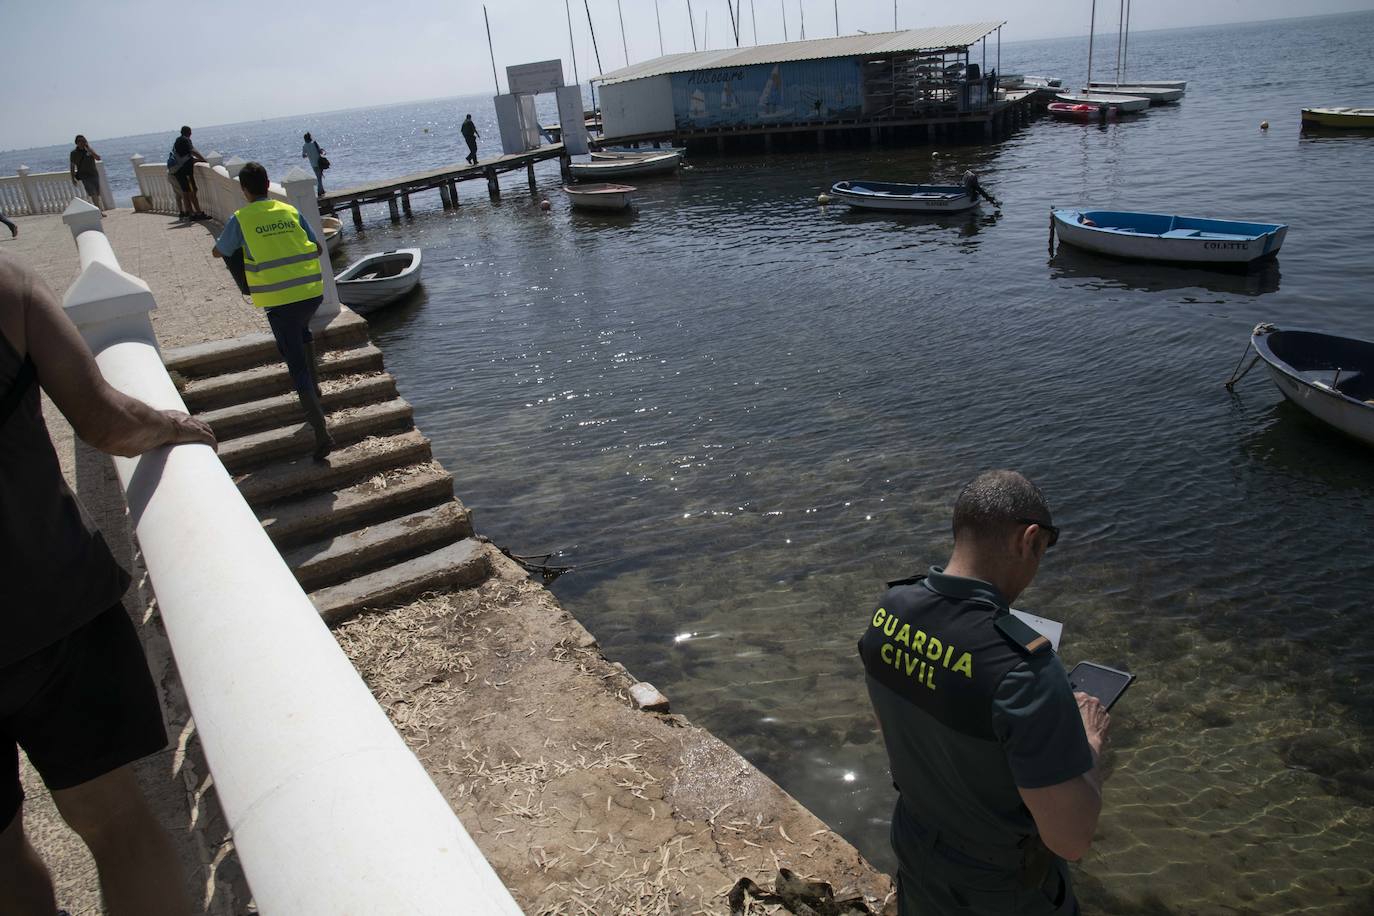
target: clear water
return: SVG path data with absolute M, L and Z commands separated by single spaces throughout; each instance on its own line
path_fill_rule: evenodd
M 1368 591 L 1374 576 L 1374 453 L 1304 418 L 1256 369 L 1231 396 L 1222 388 L 1257 321 L 1374 336 L 1368 293 L 1374 287 L 1373 136 L 1300 136 L 1301 106 L 1368 104 L 1374 96 L 1374 14 L 1311 20 L 1131 36 L 1133 75 L 1190 81 L 1184 103 L 1104 127 L 1038 122 L 995 146 L 875 148 L 695 160 L 679 178 L 643 182 L 634 215 L 593 217 L 568 211 L 551 165 L 539 171 L 552 211 L 538 211 L 516 175 L 499 205 L 469 184 L 458 212 L 429 208 L 395 227 L 374 207 L 364 234 L 346 242 L 345 257 L 406 243 L 425 248 L 424 294 L 374 322 L 374 337 L 483 532 L 522 554 L 550 553 L 580 568 L 553 588 L 615 658 L 668 693 L 676 709 L 723 737 L 883 867 L 893 865 L 885 836 L 893 795 L 853 647 L 883 583 L 946 559 L 949 507 L 960 484 L 984 467 L 1016 466 L 1045 488 L 1065 534 L 1019 605 L 1066 622 L 1063 656 L 1129 667 L 1141 676 L 1116 714 L 1105 814 L 1078 881 L 1092 911 L 1108 913 L 1374 913 L 1374 634 Z M 1242 275 L 1114 262 L 1046 248 L 1050 204 L 1150 210 L 1285 222 L 1292 227 L 1277 265 Z M 461 158 L 456 123 L 465 109 L 490 122 L 489 103 L 464 100 L 319 116 L 310 123 L 336 163 L 335 182 L 383 177 Z M 814 204 L 817 193 L 843 177 L 948 182 L 974 167 L 1005 208 L 934 220 L 858 215 Z M 1003 70 L 1083 77 L 1086 40 L 1003 44 Z M 288 163 L 301 123 L 270 122 L 196 132 L 225 153 L 284 146 Z

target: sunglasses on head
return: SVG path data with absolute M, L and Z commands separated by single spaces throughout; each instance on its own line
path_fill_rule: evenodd
M 1017 522 L 1022 524 L 1031 525 L 1036 525 L 1049 534 L 1050 538 L 1047 548 L 1054 547 L 1059 538 L 1060 531 L 1058 527 L 1036 519 L 1026 518 L 1018 518 Z

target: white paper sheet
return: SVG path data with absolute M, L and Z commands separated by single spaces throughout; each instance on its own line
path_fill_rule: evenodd
M 1011 613 L 1042 635 L 1050 639 L 1053 649 L 1058 651 L 1063 631 L 1063 623 L 1012 608 Z

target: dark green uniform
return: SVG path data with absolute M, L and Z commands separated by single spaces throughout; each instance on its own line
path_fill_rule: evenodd
M 859 644 L 870 696 L 880 722 L 899 799 L 893 816 L 892 842 L 899 864 L 898 883 L 902 914 L 1072 914 L 1078 912 L 1065 864 L 1046 850 L 1016 787 L 1038 788 L 1059 784 L 1088 772 L 1094 761 L 1064 667 L 1045 639 L 1009 613 L 1007 602 L 992 584 L 946 574 L 934 566 L 928 576 L 891 583 Z

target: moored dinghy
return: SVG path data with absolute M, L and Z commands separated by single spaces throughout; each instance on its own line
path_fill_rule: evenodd
M 1374 109 L 1364 108 L 1303 108 L 1301 114 L 1303 127 L 1318 127 L 1344 129 L 1374 129 Z
M 1150 86 L 1136 83 L 1130 84 L 1123 84 L 1095 82 L 1090 84 L 1087 91 L 1095 93 L 1100 92 L 1107 92 L 1121 95 L 1146 98 L 1152 105 L 1161 105 L 1179 101 L 1184 95 L 1184 89 Z
M 681 154 L 674 152 L 661 152 L 654 155 L 633 157 L 613 160 L 596 160 L 589 162 L 571 162 L 568 167 L 573 177 L 579 180 L 600 181 L 607 179 L 634 176 L 640 177 L 653 174 L 675 172 L 681 163 Z
M 631 186 L 607 183 L 564 186 L 562 190 L 568 197 L 570 203 L 574 208 L 600 210 L 621 210 L 630 206 L 632 193 L 637 189 Z
M 592 161 L 603 161 L 627 159 L 638 159 L 667 154 L 676 154 L 684 157 L 686 153 L 686 147 L 674 147 L 637 149 L 618 147 L 599 150 L 592 150 L 589 154 Z
M 1286 235 L 1287 225 L 1223 220 L 1123 211 L 1052 209 L 1052 226 L 1062 242 L 1103 254 L 1133 259 L 1228 264 L 1243 264 L 1277 254 Z
M 407 248 L 367 255 L 335 276 L 340 301 L 359 314 L 365 314 L 394 302 L 414 289 L 421 277 L 421 249 Z
M 1074 104 L 1063 102 L 1054 102 L 1047 106 L 1048 113 L 1056 119 L 1083 122 L 1089 122 L 1100 121 L 1106 118 L 1115 118 L 1118 113 L 1117 109 L 1110 107 L 1085 104 Z
M 323 215 L 321 219 L 322 226 L 326 248 L 331 254 L 335 252 L 342 240 L 342 222 L 338 217 Z
M 982 189 L 976 175 L 966 171 L 963 185 L 931 185 L 857 180 L 836 182 L 831 189 L 831 195 L 854 208 L 906 212 L 945 213 L 960 212 L 977 206 L 980 195 L 1000 207 L 998 202 Z
M 1314 331 L 1295 329 L 1282 330 L 1262 323 L 1252 331 L 1251 345 L 1268 366 L 1272 380 L 1287 399 L 1311 415 L 1370 446 L 1374 446 L 1374 341 Z
M 1060 92 L 1055 97 L 1060 102 L 1076 105 L 1090 105 L 1113 108 L 1123 113 L 1130 113 L 1142 111 L 1148 108 L 1151 104 L 1149 99 L 1137 96 L 1123 95 L 1091 89 L 1082 89 L 1078 93 Z

